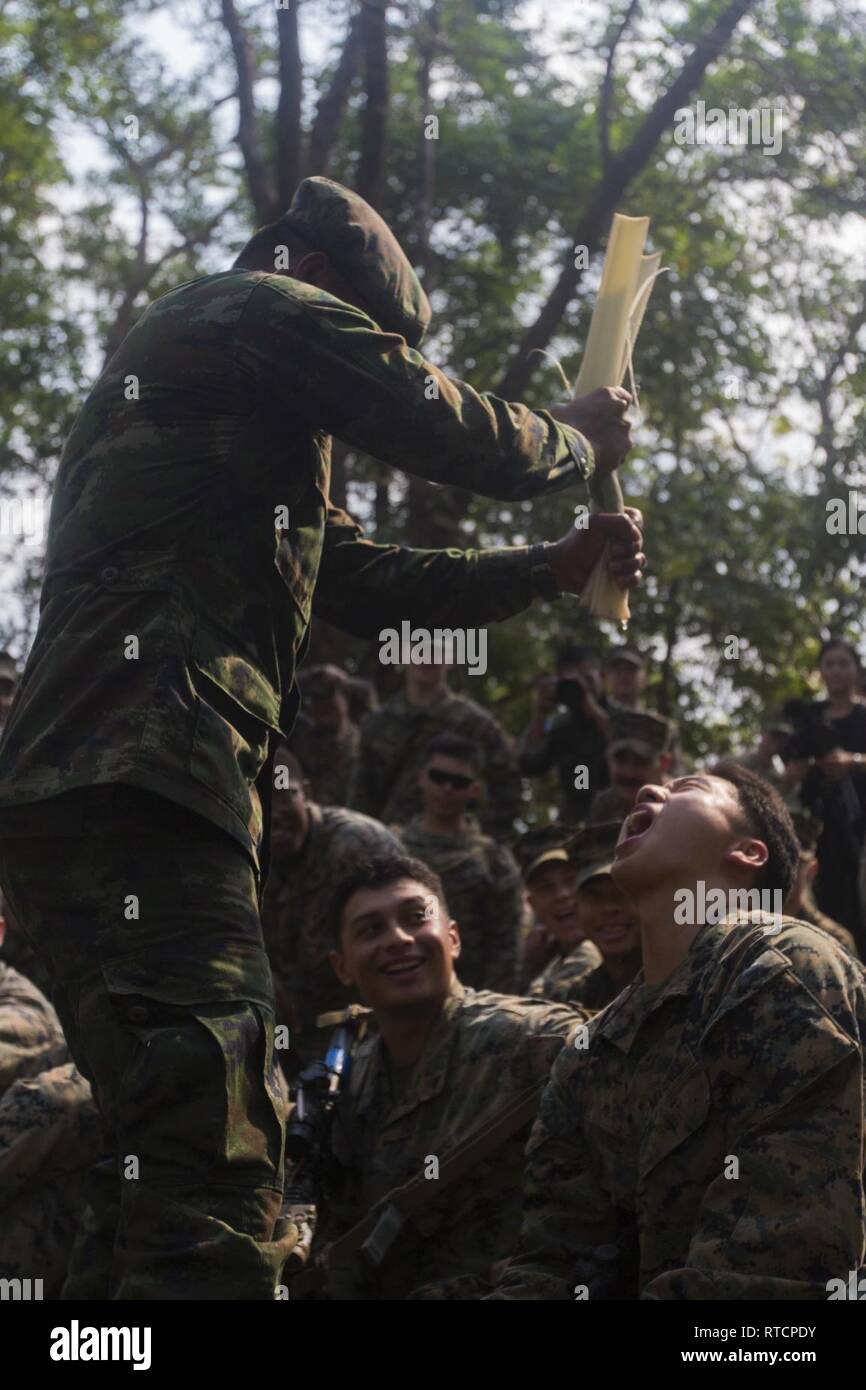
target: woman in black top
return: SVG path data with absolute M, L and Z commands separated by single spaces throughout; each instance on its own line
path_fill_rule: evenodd
M 866 941 L 863 906 L 858 899 L 858 866 L 866 828 L 866 706 L 861 690 L 863 673 L 859 656 L 850 643 L 834 638 L 821 645 L 819 669 L 828 697 L 805 706 L 792 740 L 786 783 L 800 783 L 800 799 L 824 824 L 816 849 L 819 869 L 815 892 L 820 908 L 853 932 L 862 951 Z

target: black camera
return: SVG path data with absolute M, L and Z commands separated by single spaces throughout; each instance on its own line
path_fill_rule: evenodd
M 556 699 L 558 703 L 563 705 L 570 711 L 574 713 L 582 713 L 585 706 L 587 691 L 582 681 L 573 677 L 562 677 L 557 680 L 556 687 Z

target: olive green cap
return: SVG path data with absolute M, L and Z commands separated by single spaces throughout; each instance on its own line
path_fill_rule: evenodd
M 569 858 L 577 870 L 576 886 L 578 889 L 592 878 L 609 875 L 615 861 L 615 851 L 621 829 L 622 822 L 617 820 L 587 825 L 579 831 L 569 845 Z
M 315 175 L 300 182 L 288 210 L 272 224 L 259 230 L 239 254 L 236 264 L 241 264 L 252 249 L 259 253 L 264 243 L 280 244 L 280 233 L 290 230 L 328 256 L 337 272 L 355 289 L 382 330 L 402 334 L 411 348 L 419 345 L 431 320 L 431 305 L 409 261 L 384 219 L 357 193 L 329 179 Z

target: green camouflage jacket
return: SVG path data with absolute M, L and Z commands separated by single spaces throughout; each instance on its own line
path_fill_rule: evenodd
M 287 1001 L 298 1011 L 303 1028 L 312 1028 L 319 1013 L 343 1009 L 353 997 L 337 979 L 327 957 L 331 944 L 324 916 L 329 896 L 339 878 L 351 872 L 355 864 L 371 855 L 402 852 L 399 841 L 386 827 L 366 816 L 338 807 L 321 807 L 309 802 L 310 829 L 300 854 L 294 858 L 272 858 L 263 900 L 262 919 L 265 943 L 275 979 Z
M 338 1166 L 327 1199 L 318 1248 L 355 1225 L 389 1190 L 426 1171 L 475 1130 L 493 1118 L 533 1082 L 544 1080 L 563 1043 L 584 1017 L 578 1012 L 541 1001 L 466 990 L 455 981 L 422 1055 L 408 1075 L 393 1075 L 380 1037 L 363 1042 L 354 1061 L 349 1092 L 340 1100 L 331 1137 Z M 464 1177 L 412 1215 L 411 1228 L 400 1234 L 378 1276 L 362 1277 L 357 1293 L 368 1298 L 479 1296 L 492 1264 L 510 1253 L 519 1228 L 520 1184 L 526 1130 L 514 1135 Z
M 578 999 L 580 991 L 588 977 L 601 967 L 602 957 L 596 946 L 591 941 L 582 941 L 568 953 L 557 955 L 531 983 L 529 990 L 530 995 L 561 1003 L 584 1002 Z M 597 1005 L 588 1007 L 602 1007 Z
M 497 838 L 510 839 L 514 834 L 514 822 L 521 805 L 521 778 L 512 744 L 495 720 L 474 701 L 449 691 L 444 698 L 429 706 L 412 706 L 402 691 L 362 719 L 360 759 L 351 805 L 390 824 L 404 825 L 422 809 L 417 779 L 427 746 L 434 736 L 446 732 L 465 737 L 479 746 L 482 756 L 486 799 L 479 816 L 483 829 Z
M 524 1221 L 518 1253 L 503 1278 L 496 1297 L 542 1299 L 824 1299 L 830 1278 L 844 1278 L 864 1261 L 864 1190 L 863 1044 L 866 1033 L 866 977 L 863 968 L 821 931 L 788 918 L 773 935 L 774 918 L 754 912 L 702 928 L 685 958 L 664 984 L 648 988 L 641 975 L 589 1024 L 582 1044 L 559 1055 L 527 1149 Z
M 532 601 L 534 581 L 528 548 L 479 552 L 409 551 L 366 543 L 349 517 L 328 505 L 331 435 L 418 476 L 501 499 L 525 499 L 564 489 L 592 472 L 592 451 L 577 431 L 448 378 L 396 335 L 382 333 L 368 316 L 324 292 L 284 276 L 234 269 L 185 284 L 150 305 L 120 346 L 89 395 L 66 442 L 54 490 L 38 630 L 0 746 L 0 805 L 26 804 L 95 783 L 129 783 L 179 802 L 230 832 L 255 856 L 261 837 L 261 809 L 254 784 L 265 762 L 268 730 L 290 731 L 296 710 L 295 674 L 314 604 L 323 617 L 366 639 L 402 622 L 477 626 L 507 617 Z

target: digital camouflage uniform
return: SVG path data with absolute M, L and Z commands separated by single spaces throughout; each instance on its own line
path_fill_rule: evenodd
M 4 1093 L 15 1081 L 35 1075 L 68 1058 L 68 1052 L 58 1018 L 50 1003 L 32 982 L 5 962 L 0 961 L 0 1094 Z
M 864 1258 L 864 1194 L 863 1040 L 866 1029 L 866 979 L 862 967 L 823 933 L 789 918 L 774 935 L 775 918 L 755 912 L 702 928 L 686 957 L 664 983 L 647 988 L 641 976 L 588 1025 L 588 1047 L 563 1052 L 555 1065 L 527 1150 L 524 1219 L 518 1254 L 503 1277 L 497 1297 L 538 1299 L 617 1299 L 825 1299 L 827 1281 L 859 1268 Z
M 431 1155 L 440 1159 L 493 1117 L 535 1081 L 543 1081 L 566 1039 L 581 1021 L 581 1013 L 540 1001 L 467 990 L 455 981 L 419 1060 L 408 1073 L 393 1075 L 380 1038 L 365 1040 L 354 1059 L 348 1094 L 340 1100 L 332 1131 L 332 1149 L 339 1167 L 324 1203 L 324 1220 L 318 1236 L 318 1249 L 348 1230 L 393 1188 L 422 1173 Z M 355 1283 L 331 1283 L 331 1296 L 395 1299 L 410 1297 L 479 1297 L 486 1289 L 490 1266 L 510 1253 L 519 1227 L 521 1174 L 526 1133 L 523 1129 L 413 1215 L 377 1275 L 359 1274 Z
M 286 1003 L 300 1019 L 301 1031 L 290 1030 L 290 1056 L 286 1059 L 291 1075 L 313 1057 L 323 1055 L 330 1029 L 318 1030 L 314 1023 L 319 1014 L 345 1008 L 355 995 L 339 982 L 328 960 L 331 943 L 325 918 L 329 897 L 337 882 L 362 861 L 376 855 L 401 853 L 398 839 L 380 823 L 350 810 L 307 803 L 310 820 L 309 832 L 300 853 L 294 858 L 273 858 L 261 909 L 265 941 L 275 979 Z
M 514 821 L 521 806 L 521 778 L 512 744 L 495 720 L 471 699 L 448 691 L 442 699 L 431 705 L 413 706 L 402 691 L 362 719 L 360 758 L 357 779 L 351 798 L 353 807 L 388 823 L 404 826 L 421 810 L 421 794 L 416 780 L 431 739 L 442 733 L 457 735 L 477 745 L 482 759 L 480 773 L 486 788 L 485 801 L 478 815 L 483 829 L 497 839 L 508 840 L 514 836 Z M 464 626 L 473 625 L 467 616 L 461 620 Z
M 101 1126 L 89 1086 L 70 1060 L 56 1014 L 37 988 L 8 965 L 0 964 L 0 1278 L 42 1280 L 42 1298 L 57 1298 L 65 1277 L 73 1241 L 83 1208 L 85 1175 L 99 1155 Z
M 576 993 L 588 976 L 601 966 L 602 958 L 598 949 L 591 941 L 583 940 L 567 952 L 557 954 L 530 984 L 529 993 L 532 997 L 537 997 L 560 1003 L 568 1003 L 577 997 Z
M 330 731 L 320 728 L 302 714 L 295 724 L 288 746 L 300 762 L 305 778 L 309 783 L 313 800 L 323 806 L 347 806 L 351 789 L 357 774 L 360 748 L 360 732 L 357 725 L 350 723 L 343 737 L 338 738 Z
M 461 952 L 456 967 L 461 983 L 472 988 L 511 993 L 518 987 L 520 945 L 524 928 L 525 910 L 521 878 L 517 863 L 509 850 L 481 832 L 477 824 L 471 820 L 465 834 L 452 836 L 434 834 L 425 829 L 422 818 L 417 816 L 400 832 L 403 842 L 410 854 L 428 865 L 441 878 L 450 915 L 457 921 L 460 930 Z
M 551 419 L 452 381 L 415 351 L 430 315 L 423 291 L 388 228 L 362 200 L 326 180 L 305 180 L 284 222 L 326 251 L 387 328 L 332 295 L 286 276 L 238 268 L 183 284 L 148 307 L 119 347 L 83 405 L 64 448 L 53 496 L 38 630 L 0 745 L 0 882 L 20 926 L 50 965 L 55 999 L 74 1058 L 94 1090 L 118 1163 L 130 1152 L 141 1158 L 141 1181 L 107 1174 L 91 1234 L 105 1257 L 122 1222 L 112 1285 L 118 1297 L 269 1298 L 293 1236 L 274 1242 L 281 1199 L 284 1108 L 273 1060 L 273 991 L 257 908 L 262 812 L 257 786 L 272 733 L 289 735 L 296 710 L 295 675 L 313 609 L 364 639 L 401 622 L 483 625 L 522 610 L 549 581 L 531 548 L 461 553 L 370 545 L 348 516 L 328 505 L 331 435 L 406 471 L 502 499 L 520 500 L 562 490 L 592 471 L 592 454 L 582 436 Z M 95 1246 L 80 1269 L 97 1269 Z

